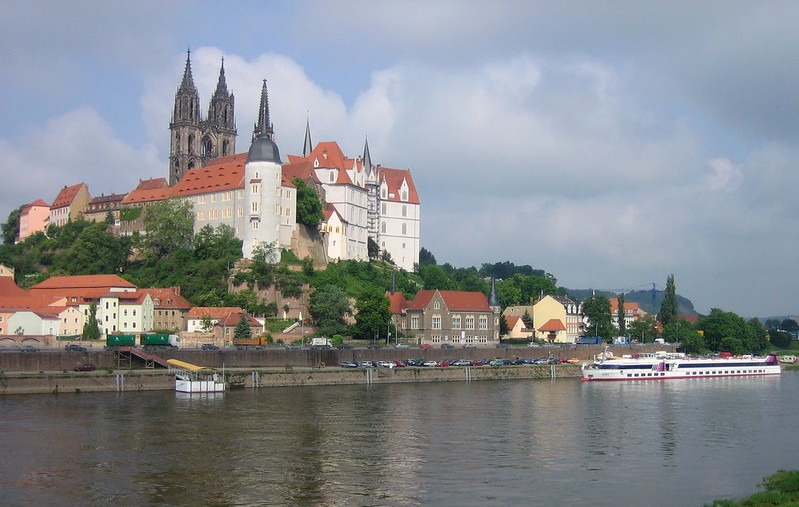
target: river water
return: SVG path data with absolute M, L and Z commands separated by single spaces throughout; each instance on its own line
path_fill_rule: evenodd
M 778 470 L 799 468 L 799 373 L 784 373 L 781 377 L 681 380 L 658 382 L 583 383 L 574 379 L 246 389 L 217 395 L 180 395 L 170 391 L 89 394 L 10 396 L 0 398 L 0 505 L 218 505 L 342 505 L 420 505 L 453 506 L 486 505 L 699 506 L 721 497 L 741 497 L 755 492 L 762 478 Z

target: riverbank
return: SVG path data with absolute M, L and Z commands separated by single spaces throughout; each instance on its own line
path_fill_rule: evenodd
M 285 386 L 340 385 L 430 382 L 456 382 L 523 379 L 545 379 L 562 377 L 580 378 L 580 370 L 578 366 L 567 364 L 555 365 L 537 365 L 460 367 L 351 368 L 329 367 L 310 368 L 293 366 L 225 369 L 223 373 L 227 387 L 258 388 Z M 25 394 L 57 394 L 93 392 L 123 392 L 161 390 L 172 390 L 175 386 L 174 374 L 166 370 L 123 370 L 104 369 L 91 372 L 47 371 L 39 372 L 0 372 L 0 395 Z

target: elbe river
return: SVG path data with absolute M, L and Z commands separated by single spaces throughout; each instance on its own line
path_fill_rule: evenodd
M 8 396 L 0 398 L 0 506 L 97 505 L 236 505 L 364 506 L 389 505 L 700 506 L 716 498 L 743 497 L 757 491 L 762 478 L 781 469 L 799 469 L 799 373 L 787 372 L 778 377 L 680 380 L 657 382 L 582 383 L 576 379 L 466 382 L 246 389 L 217 395 L 180 395 L 172 391 Z

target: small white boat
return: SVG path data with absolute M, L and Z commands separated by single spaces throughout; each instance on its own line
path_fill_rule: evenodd
M 174 359 L 169 359 L 170 370 L 175 372 L 175 388 L 176 392 L 189 393 L 205 393 L 224 392 L 225 388 L 224 379 L 217 373 L 215 369 L 200 366 Z
M 785 364 L 795 364 L 797 359 L 795 355 L 782 355 L 784 356 L 779 356 L 779 362 Z

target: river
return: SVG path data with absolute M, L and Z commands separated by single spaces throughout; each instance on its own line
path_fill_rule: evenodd
M 270 388 L 229 391 L 220 395 L 179 395 L 170 391 L 53 395 L 24 395 L 0 397 L 0 505 L 217 505 L 334 505 L 446 506 L 483 505 L 701 506 L 715 498 L 745 496 L 755 492 L 762 478 L 780 469 L 799 469 L 798 372 L 777 377 L 702 379 L 649 382 L 582 383 L 575 379 Z

